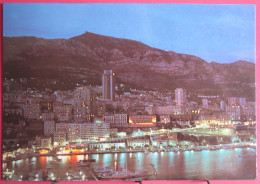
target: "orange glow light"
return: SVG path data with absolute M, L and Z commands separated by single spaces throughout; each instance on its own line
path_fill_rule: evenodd
M 48 153 L 48 150 L 42 149 L 43 150 L 39 150 L 39 154 L 42 155 L 44 155 Z

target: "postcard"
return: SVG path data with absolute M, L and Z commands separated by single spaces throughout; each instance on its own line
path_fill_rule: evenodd
M 37 4 L 19 3 L 6 3 L 3 7 L 3 86 L 2 179 L 6 181 L 86 181 L 131 180 L 136 181 L 153 180 L 256 180 L 256 99 L 255 74 L 256 52 L 256 4 L 180 4 L 90 3 L 41 3 Z

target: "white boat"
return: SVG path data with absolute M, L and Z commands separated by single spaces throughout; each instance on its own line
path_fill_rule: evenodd
M 112 172 L 104 173 L 100 173 L 96 176 L 100 179 L 105 180 L 137 180 L 137 178 L 144 178 L 146 174 L 147 170 L 146 169 L 135 171 L 130 171 L 125 168 L 123 168 L 116 171 L 113 170 Z
M 96 173 L 104 173 L 113 172 L 114 170 L 114 168 L 112 167 L 101 167 L 95 166 L 91 169 Z

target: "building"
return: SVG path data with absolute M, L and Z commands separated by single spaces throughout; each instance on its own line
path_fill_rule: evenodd
M 240 97 L 229 97 L 227 98 L 228 100 L 228 105 L 231 106 L 236 105 L 245 106 L 246 104 L 246 98 Z
M 150 136 L 150 141 L 153 147 L 158 147 L 162 148 L 163 147 L 167 147 L 168 145 L 168 137 L 165 133 L 164 135 L 154 135 Z
M 54 102 L 53 106 L 54 118 L 55 118 L 60 122 L 64 121 L 68 121 L 72 119 L 72 112 L 73 106 L 70 104 L 65 104 L 61 102 Z
M 66 139 L 67 141 L 66 135 L 66 131 L 54 131 L 54 146 L 65 146 L 66 144 Z
M 208 99 L 202 99 L 202 108 L 208 109 L 209 108 Z
M 221 100 L 220 103 L 220 109 L 221 111 L 225 111 L 226 107 L 226 105 L 225 101 Z
M 44 121 L 44 136 L 48 137 L 54 134 L 55 128 L 55 121 L 51 120 L 47 120 L 49 121 Z
M 186 102 L 186 90 L 181 88 L 177 88 L 175 91 L 175 100 L 176 106 L 185 106 Z
M 126 148 L 126 142 L 124 141 L 120 142 L 120 141 L 116 142 L 100 142 L 90 143 L 88 144 L 89 150 L 97 149 L 102 150 L 109 150 L 114 149 L 116 150 L 122 148 Z
M 23 106 L 24 114 L 24 118 L 27 119 L 35 119 L 40 120 L 41 118 L 41 111 L 40 106 L 41 100 L 38 98 L 27 98 L 25 104 Z
M 68 134 L 67 140 L 70 142 L 82 142 L 92 140 L 97 140 L 100 138 L 108 138 L 110 134 L 110 125 L 101 121 L 96 121 L 93 123 L 72 123 L 68 124 L 67 129 L 67 136 Z
M 55 119 L 54 118 L 54 113 L 50 112 L 44 112 L 46 113 L 42 113 L 42 121 L 47 121 Z
M 74 99 L 73 97 L 74 103 L 74 121 L 77 122 L 81 122 L 90 121 L 91 119 L 91 115 L 93 107 L 93 100 L 91 97 L 91 91 L 90 87 L 84 86 L 82 87 L 77 87 L 74 91 Z
M 135 115 L 133 116 L 129 116 L 129 127 L 152 127 L 156 126 L 156 116 L 148 115 Z
M 56 123 L 56 131 L 65 131 L 66 132 L 67 131 L 68 123 Z
M 171 123 L 171 120 L 169 115 L 162 115 L 161 114 L 159 123 L 162 124 L 166 124 Z
M 51 148 L 52 146 L 51 138 L 41 138 L 41 147 L 46 148 Z
M 176 146 L 178 141 L 177 136 L 177 132 L 172 132 L 168 134 L 168 144 L 172 146 Z
M 67 130 L 67 134 L 68 138 L 67 136 L 69 142 L 80 142 L 81 136 L 81 131 L 83 131 L 82 128 L 83 130 L 82 126 L 83 124 L 74 123 L 70 123 L 69 125 L 68 123 Z
M 226 109 L 226 113 L 231 117 L 231 121 L 240 121 L 241 119 L 241 106 L 239 105 L 234 105 L 230 106 L 227 106 Z
M 155 113 L 153 114 L 164 115 L 170 115 L 175 113 L 175 106 L 173 105 L 168 105 L 164 106 L 156 106 L 155 109 Z
M 127 146 L 130 147 L 136 148 L 141 147 L 143 148 L 145 145 L 149 146 L 150 144 L 150 140 L 149 136 L 145 136 L 136 138 L 127 139 L 126 143 L 127 141 Z
M 177 88 L 175 91 L 175 103 L 176 105 L 175 110 L 176 108 L 175 114 L 185 114 L 186 110 L 186 90 L 181 88 Z
M 103 100 L 108 101 L 114 101 L 115 96 L 114 91 L 114 76 L 115 74 L 111 71 L 113 70 L 104 70 L 104 73 L 102 77 L 102 94 Z
M 128 121 L 127 114 L 107 114 L 109 115 L 104 115 L 104 122 L 110 124 L 110 127 L 127 127 L 128 125 Z

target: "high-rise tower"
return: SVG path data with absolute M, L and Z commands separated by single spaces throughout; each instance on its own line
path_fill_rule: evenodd
M 112 101 L 114 100 L 114 78 L 113 80 L 114 72 L 113 74 L 112 70 L 104 70 L 104 73 L 102 77 L 102 90 L 103 100 Z
M 177 88 L 175 91 L 175 99 L 176 107 L 175 105 L 176 110 L 176 114 L 185 114 L 186 110 L 186 90 L 181 88 Z

